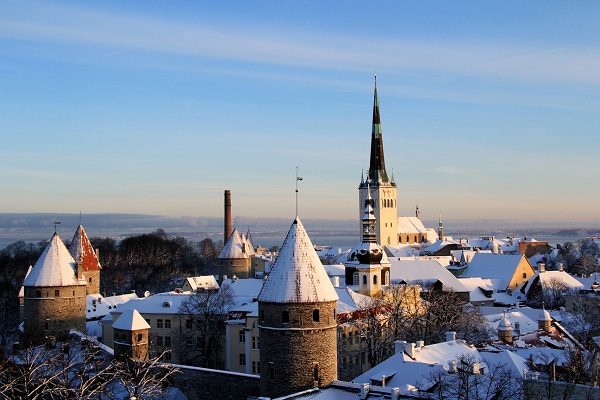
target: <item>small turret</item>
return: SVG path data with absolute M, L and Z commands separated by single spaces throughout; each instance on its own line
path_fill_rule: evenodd
M 497 329 L 499 339 L 500 339 L 508 343 L 512 343 L 513 339 L 512 330 L 512 325 L 508 318 L 506 317 L 506 313 L 504 313 L 504 315 L 502 319 L 501 319 Z
M 547 332 L 551 332 L 551 326 L 552 318 L 549 312 L 544 307 L 540 312 L 538 318 L 538 329 L 541 329 Z

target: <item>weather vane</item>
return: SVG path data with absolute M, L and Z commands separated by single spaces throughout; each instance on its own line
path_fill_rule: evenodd
M 53 223 L 55 231 L 55 235 L 57 232 L 57 225 L 61 224 L 61 222 L 55 219 Z
M 296 197 L 296 216 L 298 216 L 298 181 L 302 181 L 303 179 L 302 177 L 298 176 L 298 167 L 296 167 L 296 191 L 295 189 Z

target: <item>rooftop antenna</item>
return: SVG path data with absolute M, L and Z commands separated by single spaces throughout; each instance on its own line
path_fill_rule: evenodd
M 55 235 L 57 232 L 57 225 L 61 224 L 61 222 L 55 219 L 53 223 L 55 231 Z
M 298 215 L 298 181 L 302 181 L 303 179 L 302 177 L 298 176 L 298 167 L 295 168 L 296 172 L 296 187 L 295 191 L 296 197 L 296 218 Z

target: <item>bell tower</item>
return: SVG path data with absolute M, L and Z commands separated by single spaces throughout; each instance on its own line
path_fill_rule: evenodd
M 376 80 L 375 76 L 374 100 L 370 157 L 370 162 L 366 180 L 362 176 L 359 188 L 359 218 L 363 216 L 365 200 L 369 194 L 369 189 L 367 181 L 370 183 L 370 194 L 372 197 L 374 217 L 377 219 L 376 236 L 376 240 L 381 246 L 390 245 L 394 246 L 398 244 L 398 233 L 397 192 L 397 188 L 392 175 L 391 181 L 388 177 L 385 165 L 380 113 Z

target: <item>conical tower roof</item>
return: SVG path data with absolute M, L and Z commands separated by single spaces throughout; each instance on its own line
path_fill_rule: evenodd
M 83 225 L 79 225 L 73 238 L 69 246 L 69 251 L 71 255 L 76 262 L 82 262 L 82 271 L 89 271 L 102 270 L 101 266 L 89 239 L 82 226 Z
M 55 233 L 40 257 L 35 264 L 26 278 L 23 286 L 44 287 L 57 287 L 79 285 L 86 285 L 85 279 L 78 280 L 76 276 L 76 263 L 57 233 Z
M 229 238 L 225 244 L 218 257 L 220 259 L 233 259 L 248 258 L 249 256 L 243 243 L 238 230 L 234 228 Z
M 311 303 L 333 301 L 338 300 L 338 296 L 302 224 L 297 216 L 288 233 L 277 258 L 274 263 L 258 297 L 258 301 L 263 302 L 286 303 Z

